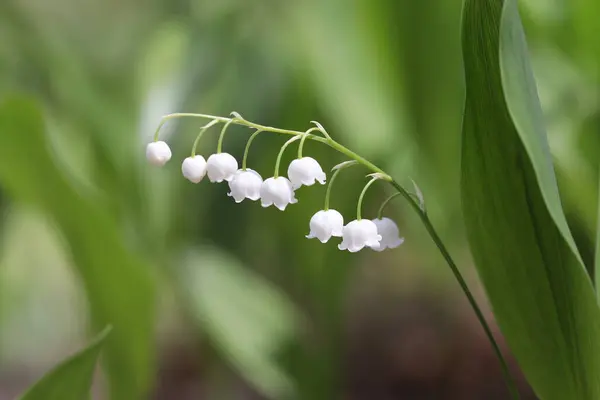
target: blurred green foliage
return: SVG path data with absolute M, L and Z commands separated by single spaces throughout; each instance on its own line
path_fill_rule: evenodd
M 193 338 L 192 356 L 206 363 L 206 392 L 217 398 L 236 398 L 232 376 L 239 375 L 265 396 L 291 385 L 300 399 L 335 399 L 353 387 L 350 370 L 360 364 L 348 354 L 359 322 L 371 321 L 374 334 L 377 316 L 393 320 L 407 305 L 399 293 L 421 293 L 444 310 L 436 315 L 444 333 L 446 319 L 467 312 L 449 273 L 416 219 L 399 199 L 386 210 L 401 226 L 406 243 L 396 252 L 345 254 L 334 245 L 305 240 L 310 216 L 323 206 L 324 187 L 303 188 L 298 193 L 299 202 L 284 213 L 247 202 L 238 205 L 226 197 L 226 185 L 192 185 L 181 178 L 179 161 L 187 155 L 198 127 L 197 120 L 166 124 L 164 136 L 174 151 L 173 161 L 160 171 L 144 163 L 144 148 L 163 114 L 183 110 L 225 115 L 234 110 L 259 123 L 301 130 L 317 119 L 341 142 L 378 164 L 408 186 L 412 177 L 422 188 L 431 217 L 464 271 L 472 271 L 464 237 L 459 198 L 460 132 L 464 93 L 459 36 L 461 0 L 220 1 L 207 0 L 87 2 L 3 0 L 0 4 L 0 100 L 4 106 L 0 123 L 0 205 L 3 215 L 0 267 L 0 373 L 21 365 L 45 371 L 82 341 L 84 321 L 76 317 L 83 301 L 96 328 L 109 321 L 115 328 L 106 350 L 106 364 L 113 399 L 133 399 L 161 389 L 161 350 Z M 599 105 L 595 25 L 600 16 L 596 0 L 528 0 L 521 3 L 567 217 L 587 267 L 591 265 L 596 211 Z M 351 220 L 365 176 L 356 168 L 341 175 L 332 194 L 331 204 Z M 269 177 L 283 139 L 265 134 L 256 138 L 248 166 Z M 344 160 L 323 146 L 309 142 L 304 150 L 327 169 Z M 249 132 L 234 126 L 224 142 L 225 150 L 240 158 Z M 373 216 L 388 189 L 376 184 L 366 198 L 364 216 Z M 209 156 L 216 148 L 216 130 L 207 132 L 198 150 Z M 6 102 L 15 92 L 28 100 Z M 285 166 L 295 154 L 291 148 L 284 158 Z M 20 390 L 35 379 L 25 376 Z
M 109 326 L 99 333 L 95 339 L 84 349 L 75 354 L 57 366 L 51 371 L 44 376 L 23 395 L 19 400 L 79 400 L 89 398 L 96 365 L 105 340 L 113 329 Z

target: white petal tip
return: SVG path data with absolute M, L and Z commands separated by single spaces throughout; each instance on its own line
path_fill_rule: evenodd
M 399 240 L 395 242 L 390 245 L 389 244 L 389 248 L 396 248 L 403 244 L 404 242 L 404 238 L 400 238 Z

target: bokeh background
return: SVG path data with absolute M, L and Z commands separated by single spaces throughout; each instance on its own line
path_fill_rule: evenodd
M 301 188 L 297 193 L 299 203 L 282 212 L 247 201 L 235 205 L 225 184 L 190 184 L 180 175 L 180 161 L 187 156 L 201 122 L 194 120 L 169 121 L 161 135 L 173 147 L 173 159 L 163 170 L 146 165 L 143 152 L 162 115 L 179 111 L 226 115 L 235 110 L 254 122 L 303 131 L 318 119 L 336 139 L 377 164 L 409 188 L 413 178 L 423 191 L 431 218 L 486 310 L 464 235 L 459 201 L 460 131 L 464 92 L 460 47 L 460 0 L 108 0 L 1 0 L 0 5 L 0 98 L 15 93 L 32 97 L 43 111 L 46 145 L 58 172 L 77 197 L 63 203 L 42 196 L 26 202 L 0 185 L 0 399 L 12 399 L 57 362 L 85 344 L 91 335 L 89 304 L 109 299 L 120 319 L 133 325 L 131 343 L 143 343 L 149 332 L 150 344 L 137 348 L 133 375 L 149 377 L 135 383 L 147 399 L 286 399 L 290 393 L 303 400 L 334 399 L 508 399 L 496 358 L 446 265 L 416 217 L 399 197 L 385 212 L 398 223 L 407 242 L 398 249 L 384 252 L 341 253 L 335 244 L 304 239 L 311 215 L 322 207 L 326 187 Z M 520 2 L 568 219 L 588 265 L 592 265 L 596 210 L 599 109 L 597 59 L 594 54 L 599 13 L 595 0 L 529 0 Z M 343 172 L 333 189 L 332 206 L 352 220 L 366 171 L 355 168 Z M 248 166 L 270 177 L 277 153 L 286 138 L 262 133 L 252 147 Z M 319 143 L 307 143 L 305 151 L 328 169 L 345 159 Z M 225 139 L 224 150 L 240 158 L 250 130 L 233 126 Z M 380 203 L 392 192 L 382 182 L 367 193 L 364 215 L 374 217 Z M 213 129 L 200 141 L 199 152 L 206 156 L 215 151 L 218 129 Z M 98 399 L 109 398 L 106 375 L 100 371 L 94 390 Z M 534 399 L 510 355 L 524 398 Z M 89 232 L 98 246 L 75 240 L 72 232 Z M 84 200 L 94 219 L 68 206 Z M 296 152 L 292 145 L 282 164 L 286 167 Z M 69 233 L 60 221 L 69 215 Z M 129 296 L 120 301 L 124 283 Z

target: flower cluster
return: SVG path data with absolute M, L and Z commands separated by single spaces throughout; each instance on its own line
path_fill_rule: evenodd
M 245 166 L 249 147 L 256 134 L 268 128 L 260 129 L 249 139 L 241 168 L 235 158 L 230 154 L 221 151 L 221 142 L 228 125 L 233 122 L 246 121 L 215 117 L 213 121 L 202 129 L 194 145 L 191 156 L 184 159 L 181 168 L 183 176 L 191 182 L 197 184 L 207 175 L 210 182 L 227 182 L 230 190 L 228 194 L 237 204 L 246 199 L 256 201 L 260 199 L 262 207 L 274 206 L 283 212 L 288 205 L 298 203 L 294 192 L 304 186 L 312 186 L 317 182 L 322 185 L 326 184 L 326 175 L 321 166 L 314 158 L 301 156 L 304 140 L 313 136 L 308 134 L 315 129 L 324 133 L 326 137 L 320 141 L 331 140 L 320 124 L 306 132 L 297 134 L 283 146 L 277 160 L 274 176 L 263 180 L 260 174 Z M 380 177 L 375 177 L 365 187 L 359 199 L 357 219 L 345 224 L 343 216 L 337 211 L 328 207 L 331 185 L 339 172 L 347 166 L 355 164 L 355 160 L 334 167 L 334 173 L 329 183 L 324 208 L 313 215 L 309 223 L 310 231 L 306 237 L 310 239 L 315 238 L 325 244 L 333 237 L 343 238 L 338 249 L 356 253 L 367 246 L 376 251 L 397 247 L 402 244 L 404 239 L 400 237 L 397 225 L 390 218 L 364 219 L 360 218 L 360 209 L 365 190 Z M 222 130 L 217 152 L 206 159 L 202 156 L 195 154 L 196 143 L 205 130 L 219 122 L 227 122 Z M 172 153 L 167 143 L 158 140 L 158 129 L 154 141 L 148 144 L 146 150 L 146 158 L 152 165 L 163 166 L 170 160 Z M 286 178 L 278 175 L 280 159 L 284 148 L 297 139 L 301 139 L 297 158 L 289 164 Z

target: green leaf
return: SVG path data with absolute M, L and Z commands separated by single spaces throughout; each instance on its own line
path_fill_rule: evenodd
M 477 268 L 500 327 L 527 378 L 539 397 L 546 399 L 600 399 L 600 314 L 591 282 L 582 263 L 562 210 L 535 84 L 529 63 L 525 38 L 515 0 L 466 0 L 463 10 L 463 52 L 467 90 L 463 126 L 462 181 L 461 185 L 463 208 L 468 237 Z
M 104 344 L 112 329 L 109 325 L 100 333 L 93 340 L 86 348 L 75 354 L 58 365 L 44 376 L 21 396 L 19 400 L 80 400 L 89 398 L 89 394 L 97 361 Z
M 285 295 L 252 271 L 244 268 L 239 262 L 214 248 L 205 248 L 196 255 L 190 255 L 179 272 L 179 280 L 194 316 L 197 318 L 202 328 L 229 362 L 250 382 L 265 395 L 276 399 L 285 398 L 293 390 L 291 380 L 277 363 L 274 358 L 278 349 L 295 332 L 297 311 Z
M 75 188 L 64 176 L 54 160 L 45 136 L 43 119 L 37 105 L 26 98 L 13 97 L 0 104 L 0 184 L 15 201 L 27 202 L 42 209 L 54 222 L 63 235 L 88 297 L 93 323 L 96 328 L 111 325 L 115 328 L 106 347 L 106 360 L 113 399 L 129 400 L 143 397 L 153 376 L 154 355 L 155 283 L 146 266 L 135 256 L 125 248 L 117 223 L 102 203 L 90 199 L 81 188 Z
M 597 290 L 600 286 L 600 181 L 598 187 L 598 206 L 596 220 L 596 228 L 595 249 L 594 272 L 594 278 L 597 297 L 600 302 L 600 291 Z

